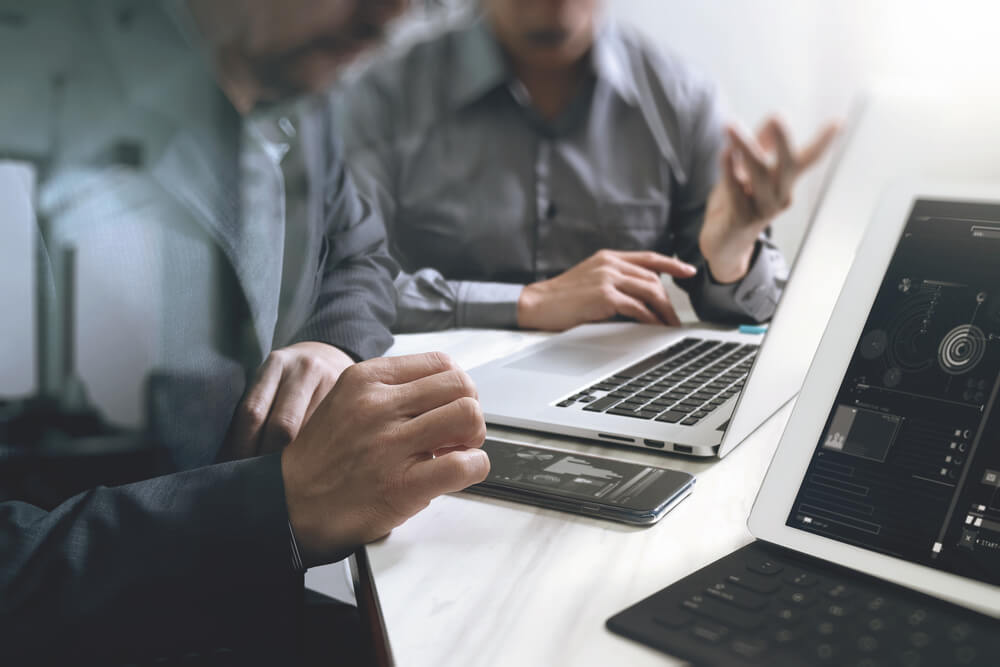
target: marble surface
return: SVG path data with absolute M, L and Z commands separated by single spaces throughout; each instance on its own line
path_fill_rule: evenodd
M 462 493 L 441 497 L 385 539 L 367 547 L 393 653 L 397 666 L 492 665 L 651 665 L 680 664 L 674 659 L 608 632 L 604 624 L 609 616 L 751 540 L 745 523 L 758 488 L 791 410 L 788 404 L 725 459 L 704 460 L 490 427 L 490 433 L 529 442 L 679 469 L 697 475 L 694 492 L 654 527 L 640 528 Z M 466 369 L 544 338 L 544 333 L 460 331 L 400 337 L 393 354 L 438 349 L 449 353 Z M 324 590 L 323 579 L 342 581 L 342 565 L 334 565 L 309 571 L 310 586 Z

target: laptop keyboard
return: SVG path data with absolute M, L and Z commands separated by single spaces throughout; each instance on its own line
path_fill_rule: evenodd
M 558 403 L 558 407 L 578 407 L 589 412 L 604 412 L 609 414 L 690 426 L 694 426 L 742 389 L 758 349 L 758 345 L 706 340 L 688 337 L 614 374 Z
M 700 665 L 838 665 L 864 667 L 896 666 L 915 667 L 946 665 L 1000 665 L 1000 640 L 997 621 L 964 609 L 864 575 L 847 572 L 818 560 L 803 558 L 756 541 L 681 580 L 608 620 L 610 630 Z

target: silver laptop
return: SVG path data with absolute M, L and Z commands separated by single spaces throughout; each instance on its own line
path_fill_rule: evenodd
M 725 456 L 798 391 L 842 282 L 830 279 L 830 262 L 839 260 L 820 236 L 849 232 L 840 220 L 821 221 L 822 203 L 849 140 L 845 131 L 830 166 L 803 245 L 792 269 L 794 279 L 789 281 L 766 335 L 705 327 L 669 327 L 619 322 L 582 325 L 521 351 L 470 370 L 488 423 L 698 456 Z M 851 135 L 864 113 L 860 103 L 852 116 Z M 850 244 L 838 264 L 849 266 Z M 859 237 L 864 224 L 856 225 Z

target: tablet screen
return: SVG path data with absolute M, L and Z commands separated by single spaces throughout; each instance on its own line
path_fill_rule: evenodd
M 915 203 L 878 292 L 789 515 L 786 525 L 847 543 L 994 584 L 1000 584 L 1000 409 L 998 395 L 1000 371 L 1000 206 L 980 204 L 921 200 Z

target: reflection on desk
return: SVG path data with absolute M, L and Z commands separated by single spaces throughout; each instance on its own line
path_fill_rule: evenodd
M 676 662 L 659 653 L 611 634 L 604 625 L 607 618 L 651 593 L 750 541 L 745 521 L 791 408 L 789 403 L 726 459 L 707 461 L 491 427 L 491 435 L 683 470 L 699 476 L 694 493 L 652 528 L 638 528 L 462 493 L 440 498 L 385 539 L 367 548 L 394 659 L 399 666 L 486 665 L 661 665 Z M 392 354 L 441 349 L 467 369 L 545 338 L 541 333 L 460 330 L 400 337 Z M 322 590 L 326 569 L 343 567 L 335 565 L 309 572 L 307 584 Z

